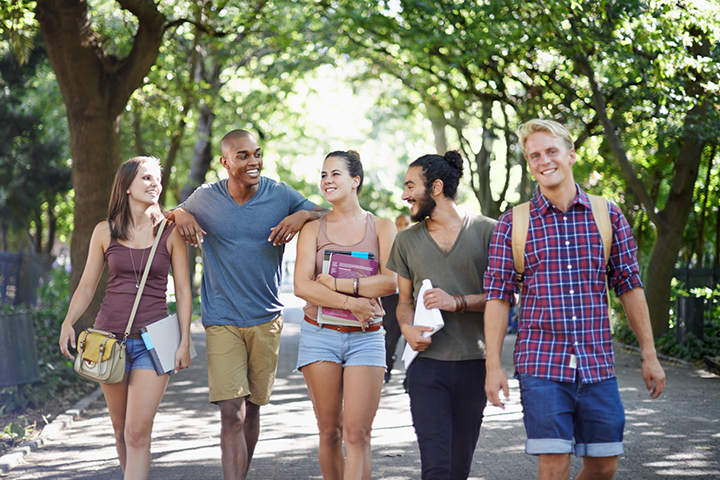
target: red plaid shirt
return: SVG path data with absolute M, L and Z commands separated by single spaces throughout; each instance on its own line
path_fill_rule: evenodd
M 589 197 L 577 186 L 578 193 L 567 212 L 562 212 L 548 201 L 537 188 L 531 203 L 529 228 L 525 252 L 525 265 L 518 334 L 514 355 L 515 375 L 524 374 L 561 382 L 574 382 L 578 372 L 582 383 L 594 383 L 614 377 L 614 356 L 606 300 L 606 271 L 602 241 L 593 217 Z M 518 290 L 511 243 L 512 209 L 501 216 L 495 230 L 489 252 L 489 262 L 484 281 L 487 300 L 504 300 L 511 303 Z M 637 248 L 627 221 L 614 203 L 608 203 L 613 234 L 607 279 L 617 296 L 642 285 L 635 253 Z M 571 367 L 571 354 L 577 357 L 577 368 Z

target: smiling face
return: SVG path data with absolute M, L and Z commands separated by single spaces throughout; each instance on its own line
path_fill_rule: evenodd
M 159 165 L 149 162 L 142 162 L 139 166 L 135 176 L 127 191 L 130 200 L 147 204 L 157 204 L 162 190 L 161 182 L 162 178 L 161 171 Z
M 243 187 L 251 187 L 259 184 L 263 164 L 262 157 L 262 151 L 254 137 L 249 136 L 224 140 L 222 145 L 223 155 L 220 161 L 226 169 L 230 178 L 229 181 L 236 183 Z
M 328 202 L 332 203 L 344 197 L 349 193 L 353 193 L 359 184 L 359 177 L 351 177 L 345 160 L 340 157 L 330 156 L 324 160 L 321 175 L 320 188 L 323 195 Z
M 431 215 L 435 208 L 436 203 L 428 190 L 424 187 L 424 178 L 421 167 L 409 167 L 406 173 L 404 185 L 405 187 L 402 197 L 410 206 L 411 210 L 411 218 L 413 222 L 418 222 Z
M 572 172 L 572 166 L 576 160 L 575 149 L 569 149 L 562 139 L 543 132 L 536 132 L 528 137 L 525 144 L 525 150 L 530 172 L 537 180 L 541 190 L 545 195 L 549 192 L 566 189 L 575 189 L 575 184 Z

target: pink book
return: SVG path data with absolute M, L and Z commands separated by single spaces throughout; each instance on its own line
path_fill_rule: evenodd
M 377 272 L 378 262 L 372 259 L 336 253 L 332 253 L 330 257 L 327 273 L 336 278 L 361 278 L 375 275 Z M 322 307 L 320 313 L 321 317 L 326 320 L 348 320 L 358 322 L 356 318 L 349 310 L 332 308 Z

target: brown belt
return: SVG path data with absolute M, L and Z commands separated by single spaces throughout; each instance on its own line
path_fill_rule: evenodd
M 368 325 L 364 330 L 360 327 L 349 326 L 329 324 L 325 323 L 321 324 L 306 315 L 305 314 L 304 320 L 313 325 L 333 330 L 344 333 L 355 332 L 370 332 L 379 330 L 382 326 L 382 322 L 378 322 Z

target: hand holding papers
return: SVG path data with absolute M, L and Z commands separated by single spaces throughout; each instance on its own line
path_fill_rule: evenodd
M 439 308 L 427 309 L 424 304 L 424 296 L 427 291 L 433 288 L 430 279 L 424 279 L 416 301 L 415 312 L 413 321 L 413 325 L 429 327 L 434 330 L 422 333 L 424 337 L 428 337 L 432 335 L 444 326 L 444 322 L 441 314 Z M 402 359 L 407 369 L 419 352 L 412 349 L 409 344 L 406 344 Z

